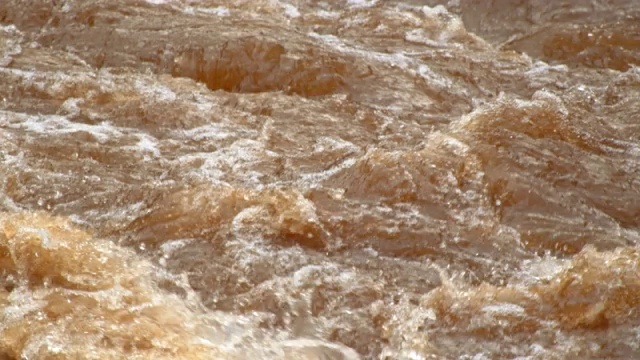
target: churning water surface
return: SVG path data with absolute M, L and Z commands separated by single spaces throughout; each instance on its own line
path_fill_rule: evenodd
M 640 3 L 632 0 L 498 1 L 438 0 L 2 0 L 0 8 L 0 357 L 7 359 L 629 359 L 640 357 L 640 23 Z

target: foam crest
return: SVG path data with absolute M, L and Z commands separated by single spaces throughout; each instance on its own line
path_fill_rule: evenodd
M 50 356 L 56 354 L 62 358 L 88 357 L 103 358 L 119 358 L 127 353 L 132 358 L 174 358 L 203 359 L 216 355 L 215 349 L 201 344 L 194 328 L 202 324 L 198 319 L 198 312 L 174 296 L 167 296 L 157 286 L 158 279 L 151 264 L 136 258 L 134 254 L 104 241 L 92 238 L 90 234 L 74 226 L 67 220 L 42 213 L 4 214 L 0 217 L 0 261 L 3 273 L 2 308 L 3 324 L 1 328 L 3 351 L 13 358 Z

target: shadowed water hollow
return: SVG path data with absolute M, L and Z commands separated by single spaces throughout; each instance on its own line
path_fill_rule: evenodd
M 384 0 L 3 0 L 0 5 L 0 359 L 631 359 L 640 356 L 640 14 L 640 3 L 632 0 L 490 1 Z

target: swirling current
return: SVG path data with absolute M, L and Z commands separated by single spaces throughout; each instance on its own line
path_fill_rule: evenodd
M 640 5 L 635 0 L 420 0 L 2 0 L 0 8 L 0 358 L 5 359 L 623 359 L 640 358 Z

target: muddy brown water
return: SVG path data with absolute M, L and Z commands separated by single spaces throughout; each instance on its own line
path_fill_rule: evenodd
M 640 358 L 640 2 L 634 1 L 577 1 L 189 0 L 3 0 L 0 4 L 0 354 L 5 359 L 626 359 Z

